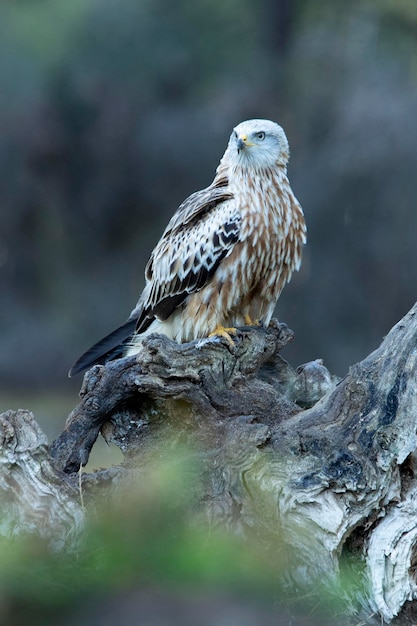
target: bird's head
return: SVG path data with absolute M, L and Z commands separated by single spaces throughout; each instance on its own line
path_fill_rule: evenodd
M 234 128 L 230 138 L 227 150 L 225 155 L 232 165 L 241 166 L 247 166 L 261 168 L 265 167 L 270 168 L 278 165 L 285 166 L 289 158 L 289 147 L 287 138 L 282 128 L 273 121 L 260 119 L 252 119 L 240 123 Z

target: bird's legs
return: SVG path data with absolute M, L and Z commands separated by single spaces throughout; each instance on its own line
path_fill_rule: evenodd
M 209 337 L 220 336 L 225 338 L 232 347 L 236 346 L 235 345 L 234 341 L 230 335 L 230 333 L 235 334 L 236 332 L 236 328 L 232 327 L 227 328 L 223 326 L 220 324 L 218 324 L 215 329 L 214 331 L 209 334 Z
M 261 326 L 261 324 L 260 320 L 252 320 L 252 319 L 249 314 L 245 314 L 244 317 L 245 325 L 250 326 Z

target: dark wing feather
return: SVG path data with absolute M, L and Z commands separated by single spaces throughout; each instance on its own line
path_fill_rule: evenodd
M 125 323 L 96 343 L 80 356 L 68 373 L 69 377 L 73 376 L 87 369 L 93 365 L 105 363 L 106 361 L 121 357 L 123 353 L 123 346 L 132 336 L 134 332 L 137 320 L 136 319 L 130 319 Z

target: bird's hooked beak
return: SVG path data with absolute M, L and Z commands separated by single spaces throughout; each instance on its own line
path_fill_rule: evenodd
M 255 144 L 248 141 L 247 134 L 243 134 L 238 137 L 237 142 L 237 148 L 239 153 L 242 149 L 250 147 Z

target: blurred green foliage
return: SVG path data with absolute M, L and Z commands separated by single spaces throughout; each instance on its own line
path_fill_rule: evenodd
M 194 478 L 199 469 L 190 462 L 190 455 L 184 450 L 161 462 L 159 454 L 134 483 L 120 484 L 102 494 L 102 501 L 92 501 L 86 493 L 88 523 L 78 545 L 66 553 L 51 551 L 45 542 L 33 535 L 0 540 L 0 622 L 11 626 L 29 623 L 34 626 L 46 624 L 107 624 L 106 615 L 116 609 L 119 626 L 135 623 L 156 626 L 192 626 L 196 623 L 213 626 L 220 624 L 274 625 L 287 624 L 291 615 L 295 625 L 343 623 L 349 589 L 357 575 L 357 567 L 352 567 L 342 589 L 319 581 L 313 582 L 311 591 L 289 590 L 285 572 L 285 556 L 277 532 L 276 547 L 264 538 L 258 529 L 248 530 L 246 538 L 234 536 L 224 528 L 209 525 L 196 510 Z M 156 594 L 169 615 L 163 619 L 156 604 L 147 605 L 147 600 Z M 211 607 L 211 616 L 204 616 L 196 598 L 206 598 Z M 229 622 L 226 617 L 231 606 L 241 617 Z M 176 612 L 170 613 L 175 598 Z M 127 600 L 133 594 L 132 603 Z

